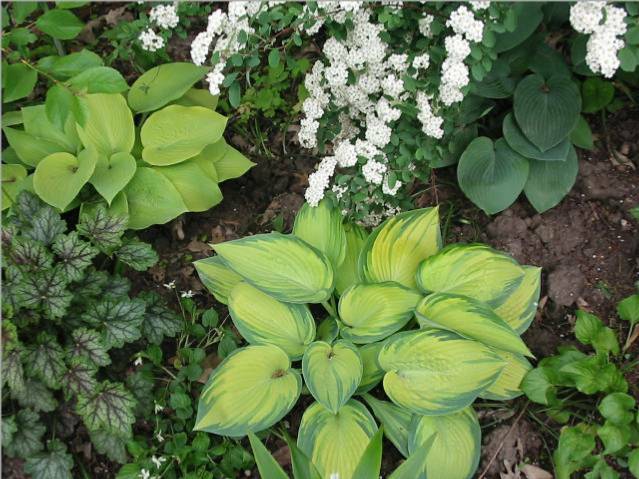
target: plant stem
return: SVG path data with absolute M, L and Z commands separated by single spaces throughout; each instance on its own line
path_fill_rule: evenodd
M 321 304 L 329 314 L 330 315 L 333 317 L 337 317 L 336 311 L 335 310 L 327 301 L 323 301 Z

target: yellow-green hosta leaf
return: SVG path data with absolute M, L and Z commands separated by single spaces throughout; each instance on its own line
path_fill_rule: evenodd
M 323 320 L 317 327 L 317 334 L 316 339 L 319 341 L 323 341 L 328 343 L 332 343 L 337 337 L 339 333 L 339 326 L 337 321 L 332 317 L 328 317 Z
M 309 456 L 311 460 L 321 474 L 322 479 L 351 479 L 354 472 L 370 440 L 377 431 L 377 425 L 367 409 L 359 401 L 351 400 L 340 409 L 338 413 L 334 414 L 319 403 L 314 403 L 304 412 L 301 422 L 297 441 L 300 449 Z
M 242 281 L 242 277 L 226 266 L 220 256 L 214 256 L 203 259 L 194 262 L 195 267 L 202 282 L 207 289 L 213 294 L 217 301 L 224 304 L 228 304 L 228 297 L 231 291 L 238 283 Z
M 277 300 L 246 282 L 242 281 L 232 289 L 228 298 L 229 312 L 238 331 L 250 344 L 273 344 L 281 348 L 294 360 L 301 358 L 306 348 L 315 338 L 315 323 L 310 311 L 307 306 L 302 304 L 284 303 Z
M 134 175 L 137 168 L 136 160 L 129 152 L 118 152 L 110 156 L 99 155 L 95 169 L 92 176 L 89 181 L 95 188 L 98 193 L 105 199 L 109 206 L 115 197 L 128 183 Z
M 84 126 L 77 124 L 77 131 L 81 141 L 86 148 L 93 146 L 101 154 L 110 156 L 118 152 L 131 152 L 135 141 L 135 132 L 132 114 L 123 96 L 119 94 L 96 93 L 83 96 L 82 101 L 87 110 L 87 119 Z
M 363 367 L 362 379 L 356 392 L 356 394 L 361 394 L 370 390 L 378 384 L 383 377 L 385 372 L 379 364 L 377 357 L 385 342 L 377 342 L 363 345 L 358 348 Z
M 200 394 L 196 423 L 194 429 L 225 436 L 239 437 L 251 432 L 258 432 L 274 424 L 290 411 L 296 402 L 301 391 L 302 382 L 299 373 L 291 367 L 290 359 L 284 351 L 273 345 L 253 345 L 233 351 L 214 371 Z
M 426 208 L 402 213 L 388 219 L 377 228 L 373 232 L 368 238 L 361 252 L 358 262 L 358 275 L 360 282 L 376 282 L 394 281 L 410 288 L 416 288 L 415 277 L 419 264 L 425 259 L 436 253 L 441 247 L 441 239 L 438 208 Z
M 379 365 L 386 371 L 383 382 L 385 391 L 391 400 L 398 405 L 418 414 L 433 415 L 441 415 L 455 412 L 471 404 L 479 394 L 491 385 L 504 367 L 504 362 L 493 350 L 479 342 L 466 339 L 444 330 L 430 329 L 398 333 L 387 341 L 378 356 Z
M 420 265 L 417 274 L 417 281 L 421 290 L 428 293 L 435 292 L 444 292 L 465 295 L 487 303 L 493 307 L 503 302 L 520 284 L 524 275 L 524 270 L 514 259 L 485 245 L 479 244 L 455 244 L 445 248 L 435 255 L 429 258 Z
M 355 224 L 345 224 L 344 226 L 346 241 L 346 247 L 344 260 L 336 271 L 336 291 L 341 294 L 352 285 L 357 283 L 358 259 L 361 251 L 366 241 L 368 234 L 365 229 Z
M 27 176 L 27 170 L 22 165 L 14 164 L 2 164 L 1 172 L 2 188 L 2 210 L 10 207 L 15 200 L 18 194 L 21 190 L 21 183 Z
M 306 202 L 297 213 L 293 229 L 293 234 L 316 248 L 327 256 L 333 266 L 334 271 L 338 271 L 339 267 L 343 261 L 346 251 L 346 240 L 344 227 L 342 223 L 342 216 L 338 209 L 332 206 L 328 199 L 323 199 L 316 207 L 312 207 Z
M 520 335 L 526 331 L 535 317 L 540 294 L 541 278 L 541 268 L 530 266 L 524 266 L 524 276 L 518 287 L 498 306 L 494 308 L 495 312 L 515 330 Z
M 380 400 L 366 393 L 363 398 L 372 410 L 374 415 L 379 421 L 383 427 L 385 435 L 395 446 L 402 455 L 407 458 L 409 455 L 408 444 L 411 422 L 413 415 L 412 413 L 390 402 Z
M 200 106 L 215 110 L 217 106 L 219 97 L 211 94 L 208 89 L 190 88 L 179 98 L 171 103 L 186 106 Z
M 209 209 L 222 201 L 222 194 L 217 182 L 210 178 L 200 166 L 195 161 L 189 160 L 178 164 L 161 167 L 152 168 L 166 177 L 173 185 L 180 194 L 184 203 L 187 207 L 189 211 L 196 212 L 205 211 Z
M 444 293 L 434 293 L 424 298 L 416 308 L 416 315 L 421 326 L 445 329 L 456 333 L 463 337 L 476 340 L 493 347 L 533 357 L 531 353 L 517 333 L 488 306 L 480 301 L 466 296 Z
M 302 365 L 303 374 L 306 385 L 315 399 L 327 409 L 335 413 L 349 400 L 356 390 L 362 377 L 362 362 L 357 349 L 353 344 L 343 340 L 339 340 L 332 344 L 321 341 L 316 341 L 309 346 L 303 354 Z
M 229 179 L 240 177 L 256 164 L 246 158 L 240 151 L 229 145 L 227 145 L 223 155 L 214 161 L 215 168 L 218 174 L 219 182 L 225 181 Z
M 416 306 L 422 297 L 421 293 L 391 281 L 373 284 L 360 284 L 352 286 L 341 297 L 339 303 L 339 315 L 345 326 L 341 332 L 343 337 L 357 343 L 368 343 L 382 340 L 403 327 L 413 316 Z
M 35 167 L 44 158 L 52 154 L 64 151 L 62 147 L 53 141 L 43 138 L 38 138 L 24 131 L 15 128 L 5 127 L 1 127 L 10 146 L 15 150 L 16 154 L 21 161 L 30 166 Z
M 520 385 L 526 375 L 533 367 L 526 358 L 520 355 L 500 350 L 495 350 L 495 353 L 499 355 L 506 363 L 506 365 L 492 385 L 479 395 L 481 398 L 495 400 L 509 400 L 519 396 L 524 393 L 520 390 Z
M 329 299 L 334 287 L 334 276 L 332 267 L 327 257 L 307 243 L 294 236 L 274 232 L 269 234 L 261 234 L 212 245 L 213 248 L 229 267 L 259 289 L 281 301 L 296 303 L 318 303 Z
M 415 416 L 411 425 L 411 433 L 409 439 L 409 450 L 411 454 L 420 448 L 423 442 L 435 434 L 433 443 L 427 455 L 425 463 L 426 478 L 465 479 L 469 479 L 473 477 L 479 463 L 481 448 L 481 429 L 476 414 L 471 406 L 456 413 L 442 416 Z
M 41 199 L 61 210 L 65 209 L 76 197 L 84 185 L 88 182 L 94 171 L 97 161 L 97 155 L 94 149 L 84 149 L 77 157 L 65 152 L 51 154 L 42 160 L 36 168 L 33 178 L 33 185 L 36 192 Z
M 175 164 L 198 155 L 208 145 L 215 143 L 221 138 L 225 128 L 227 118 L 207 108 L 198 106 L 188 107 L 177 105 L 170 105 L 152 114 L 143 125 L 140 134 L 143 147 L 142 156 L 147 163 L 158 166 L 163 166 Z

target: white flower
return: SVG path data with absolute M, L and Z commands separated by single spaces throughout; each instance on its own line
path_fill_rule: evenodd
M 381 82 L 382 88 L 384 93 L 395 99 L 399 97 L 404 91 L 404 87 L 403 80 L 399 78 L 392 73 L 385 78 Z
M 452 28 L 457 34 L 464 35 L 467 40 L 475 42 L 481 42 L 483 35 L 483 22 L 475 19 L 473 12 L 464 5 L 461 5 L 458 9 L 452 12 L 449 19 L 447 20 L 446 25 Z
M 182 291 L 181 293 L 181 297 L 184 298 L 191 298 L 196 294 L 191 290 L 187 290 L 189 291 Z
M 448 56 L 447 59 L 452 59 L 462 61 L 470 54 L 470 45 L 468 41 L 464 39 L 462 35 L 456 34 L 457 35 L 447 36 L 444 41 L 446 51 Z
M 134 362 L 134 366 L 141 366 L 143 364 L 143 360 L 141 356 L 138 356 Z
M 384 178 L 384 181 L 382 185 L 382 190 L 384 194 L 391 196 L 395 196 L 396 194 L 399 190 L 402 185 L 401 181 L 396 180 L 395 184 L 392 189 L 389 185 L 388 181 L 388 177 L 387 174 Z
M 208 18 L 208 22 L 206 32 L 211 35 L 219 35 L 222 31 L 222 27 L 224 23 L 228 21 L 227 15 L 221 10 L 217 9 L 210 14 Z
M 175 280 L 173 280 L 168 283 L 162 285 L 164 286 L 164 287 L 168 289 L 175 289 Z
M 204 64 L 208 55 L 213 38 L 213 36 L 206 31 L 202 31 L 195 38 L 191 45 L 191 58 L 194 63 L 199 66 Z
M 599 26 L 603 18 L 603 11 L 602 7 L 605 5 L 606 1 L 579 1 L 570 7 L 570 22 L 573 28 L 579 33 L 590 34 L 594 32 Z
M 158 469 L 160 469 L 163 463 L 167 460 L 164 456 L 156 457 L 154 454 L 151 458 L 151 460 Z
M 163 38 L 155 33 L 150 27 L 146 30 L 141 32 L 138 38 L 142 45 L 142 49 L 147 51 L 154 52 L 164 47 L 165 42 Z
M 373 159 L 369 159 L 367 163 L 362 167 L 362 173 L 367 182 L 376 185 L 380 185 L 382 182 L 384 177 L 383 176 L 387 169 L 386 165 Z
M 343 141 L 338 144 L 335 149 L 334 152 L 335 157 L 339 166 L 345 168 L 354 166 L 357 162 L 357 153 L 354 145 L 347 141 Z
M 331 472 L 329 479 L 340 479 L 340 477 L 339 473 L 335 472 L 333 472 L 332 474 Z
M 443 122 L 443 118 L 434 115 L 431 108 L 427 95 L 423 92 L 418 92 L 416 100 L 419 112 L 418 114 L 418 118 L 422 124 L 422 131 L 428 136 L 439 139 L 443 136 L 443 131 L 441 125 Z
M 424 53 L 422 54 L 417 56 L 413 59 L 412 66 L 416 69 L 427 69 L 429 66 L 430 59 L 428 53 Z
M 348 189 L 346 186 L 333 185 L 332 190 L 335 194 L 337 199 L 339 200 Z
M 478 11 L 487 9 L 490 5 L 490 1 L 488 0 L 470 0 L 469 4 L 470 3 L 471 7 L 474 11 Z
M 164 438 L 161 432 L 161 430 L 159 430 L 156 434 L 156 438 L 158 442 L 163 442 L 164 440 Z
M 421 34 L 426 37 L 431 37 L 432 33 L 431 29 L 431 25 L 434 19 L 434 15 L 426 15 L 426 16 L 420 19 L 418 23 L 418 27 Z
M 155 23 L 161 28 L 166 29 L 170 29 L 174 28 L 178 25 L 179 21 L 179 16 L 177 15 L 176 6 L 174 5 L 158 5 L 153 7 L 150 13 L 150 20 Z
M 324 196 L 324 192 L 328 187 L 334 172 L 337 162 L 334 156 L 330 157 L 325 157 L 319 164 L 316 171 L 309 176 L 309 186 L 305 193 L 305 197 L 310 206 L 313 207 L 317 206 Z
M 382 148 L 389 143 L 392 132 L 391 128 L 389 127 L 375 115 L 368 115 L 366 121 L 366 128 L 365 137 L 369 142 L 377 147 Z
M 300 128 L 298 132 L 298 139 L 301 145 L 306 148 L 312 148 L 317 146 L 317 140 L 316 136 L 319 126 L 319 122 L 313 119 L 303 118 L 300 123 Z
M 162 411 L 163 411 L 164 407 L 162 406 L 158 403 L 154 401 L 154 410 L 155 414 L 157 414 Z
M 215 96 L 220 94 L 220 88 L 225 78 L 222 72 L 224 68 L 224 63 L 219 63 L 215 65 L 213 70 L 207 74 L 206 79 L 209 84 L 209 92 Z
M 149 471 L 143 468 L 138 476 L 138 478 L 143 479 L 150 479 L 151 477 L 151 475 Z

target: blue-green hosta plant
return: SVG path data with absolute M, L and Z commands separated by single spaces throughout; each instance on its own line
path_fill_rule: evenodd
M 11 126 L 3 125 L 3 131 L 11 148 L 3 156 L 4 162 L 14 162 L 3 169 L 3 207 L 9 206 L 18 191 L 25 189 L 33 191 L 44 201 L 62 211 L 99 202 L 106 204 L 112 213 L 128 215 L 128 227 L 134 229 L 165 223 L 183 213 L 204 211 L 219 203 L 223 196 L 217 183 L 243 175 L 253 164 L 238 151 L 225 142 L 223 135 L 227 119 L 215 111 L 217 99 L 204 90 L 191 87 L 207 73 L 205 69 L 186 63 L 172 63 L 153 68 L 138 79 L 128 91 L 127 98 L 120 93 L 94 93 L 89 82 L 80 94 L 61 89 L 76 100 L 77 108 L 61 108 L 64 118 L 56 123 L 49 113 L 49 97 L 46 104 L 24 107 L 11 118 Z
M 128 353 L 122 348 L 143 338 L 150 343 L 159 344 L 165 336 L 174 336 L 182 327 L 182 319 L 167 307 L 159 294 L 149 291 L 130 297 L 130 280 L 119 274 L 110 274 L 104 267 L 109 256 L 118 260 L 121 270 L 125 264 L 136 270 L 145 270 L 159 260 L 150 246 L 131 236 L 125 236 L 126 218 L 109 216 L 103 206 L 83 213 L 75 229 L 68 232 L 66 223 L 54 209 L 29 192 L 21 192 L 3 223 L 2 232 L 2 444 L 3 454 L 25 460 L 25 472 L 35 479 L 79 477 L 70 473 L 75 461 L 61 441 L 84 434 L 79 426 L 83 424 L 97 454 L 107 454 L 112 461 L 127 462 L 125 443 L 131 439 L 138 403 L 145 401 L 148 388 L 142 387 L 143 379 L 138 373 L 126 374 Z
M 341 214 L 324 200 L 315 209 L 306 205 L 298 212 L 292 234 L 268 233 L 212 245 L 217 255 L 194 263 L 203 282 L 218 300 L 228 305 L 233 324 L 249 344 L 231 354 L 213 372 L 201 394 L 195 429 L 220 435 L 238 437 L 264 430 L 277 423 L 293 408 L 301 394 L 310 394 L 315 400 L 303 414 L 297 440 L 298 449 L 309 458 L 322 478 L 351 479 L 380 422 L 388 439 L 408 458 L 436 433 L 421 470 L 430 478 L 464 479 L 472 476 L 479 462 L 480 428 L 472 404 L 478 397 L 504 401 L 520 395 L 519 382 L 531 367 L 525 356 L 532 355 L 520 337 L 535 316 L 540 286 L 540 268 L 519 265 L 510 257 L 481 244 L 442 246 L 437 208 L 429 208 L 402 213 L 385 221 L 370 234 L 356 225 L 343 224 Z

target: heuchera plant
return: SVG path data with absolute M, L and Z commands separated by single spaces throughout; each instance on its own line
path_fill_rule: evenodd
M 33 191 L 44 201 L 62 211 L 96 202 L 105 203 L 111 213 L 128 216 L 128 228 L 142 229 L 154 224 L 162 224 L 185 212 L 204 211 L 221 202 L 222 194 L 217 183 L 243 174 L 254 164 L 225 142 L 223 135 L 227 119 L 215 111 L 217 98 L 192 86 L 204 76 L 206 69 L 187 63 L 172 63 L 153 68 L 140 77 L 129 90 L 127 100 L 119 93 L 92 93 L 90 82 L 80 95 L 74 97 L 76 108 L 68 110 L 61 127 L 47 117 L 47 105 L 22 107 L 20 115 L 12 117 L 12 126 L 4 126 L 3 130 L 12 150 L 3 160 L 15 162 L 3 169 L 3 190 L 6 194 L 4 207 L 9 206 L 15 194 L 23 189 Z M 136 124 L 133 113 L 140 114 L 140 121 Z
M 373 414 L 384 427 L 384 433 L 403 455 L 408 457 L 436 433 L 423 467 L 428 477 L 470 478 L 478 465 L 480 449 L 480 427 L 471 403 L 479 397 L 504 401 L 520 395 L 519 383 L 531 366 L 524 356 L 532 356 L 520 337 L 534 317 L 540 289 L 540 268 L 521 266 L 510 257 L 481 244 L 455 244 L 442 249 L 437 208 L 429 208 L 403 213 L 387 220 L 370 234 L 356 225 L 343 224 L 340 213 L 324 200 L 315 209 L 305 204 L 296 217 L 293 234 L 268 233 L 212 245 L 218 255 L 195 262 L 200 278 L 220 302 L 227 303 L 234 325 L 249 344 L 231 354 L 211 375 L 200 397 L 195 429 L 235 438 L 263 430 L 277 423 L 295 406 L 304 386 L 315 400 L 304 412 L 297 439 L 298 449 L 307 456 L 323 478 L 351 479 L 367 445 L 378 429 Z M 369 408 L 353 397 L 361 396 Z

